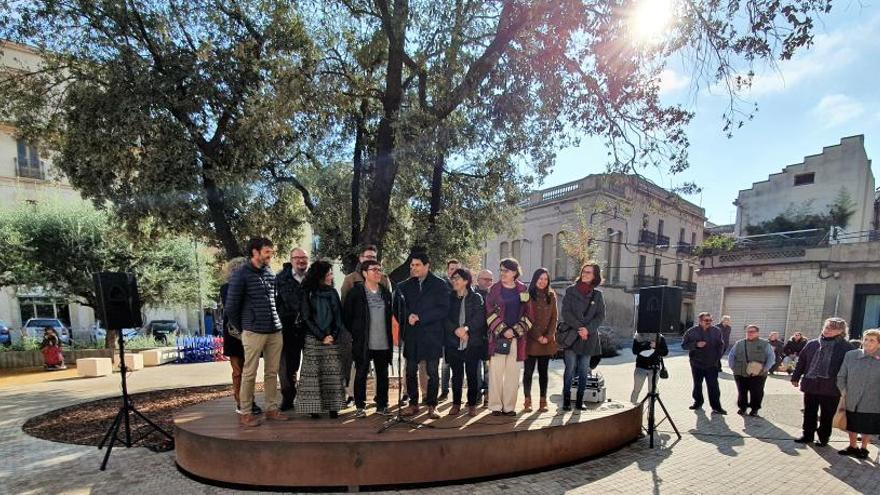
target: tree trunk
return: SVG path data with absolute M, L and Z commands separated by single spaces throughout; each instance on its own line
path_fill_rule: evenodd
M 386 35 L 389 39 L 388 58 L 383 99 L 383 111 L 377 131 L 374 179 L 369 196 L 369 201 L 364 224 L 359 237 L 360 244 L 375 244 L 381 249 L 387 231 L 391 196 L 399 165 L 394 157 L 396 128 L 402 100 L 404 53 L 408 6 L 406 0 L 395 0 L 393 12 L 388 12 L 385 4 L 385 15 L 391 20 L 386 27 Z
M 364 120 L 362 116 L 357 116 L 355 120 L 356 122 L 356 131 L 354 147 L 353 166 L 353 172 L 351 184 L 351 243 L 353 249 L 357 246 L 361 227 L 360 196 L 363 172 L 364 125 Z
M 426 234 L 426 242 L 431 239 L 436 230 L 436 224 L 437 218 L 442 208 L 442 197 L 443 175 L 445 167 L 445 151 L 440 148 L 436 157 L 434 165 L 431 185 L 430 208 L 428 222 L 428 228 Z
M 233 232 L 226 216 L 226 210 L 225 203 L 222 192 L 219 188 L 214 180 L 203 173 L 202 176 L 203 186 L 206 193 L 208 212 L 216 234 L 225 252 L 226 259 L 231 259 L 237 256 L 243 255 L 242 249 Z

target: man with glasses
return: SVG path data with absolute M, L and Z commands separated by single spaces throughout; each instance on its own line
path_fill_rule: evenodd
M 283 268 L 276 276 L 278 292 L 276 298 L 276 305 L 282 325 L 283 345 L 281 360 L 279 367 L 279 379 L 281 386 L 282 397 L 280 409 L 286 411 L 292 408 L 296 395 L 297 374 L 300 366 L 305 336 L 305 327 L 299 321 L 300 303 L 302 299 L 302 283 L 309 265 L 308 252 L 298 247 L 290 252 L 289 262 L 284 263 Z
M 689 351 L 689 356 L 693 380 L 693 390 L 692 395 L 694 402 L 688 409 L 695 410 L 701 409 L 704 402 L 702 387 L 703 381 L 705 381 L 712 413 L 723 415 L 727 414 L 721 405 L 718 377 L 721 367 L 721 361 L 724 351 L 723 337 L 720 329 L 712 325 L 713 319 L 711 313 L 703 312 L 698 315 L 698 325 L 688 329 L 683 338 L 682 348 Z

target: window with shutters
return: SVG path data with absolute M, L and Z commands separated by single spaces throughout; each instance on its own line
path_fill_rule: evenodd
M 646 256 L 644 255 L 639 255 L 638 271 L 638 275 L 641 276 L 645 275 L 646 267 Z
M 568 279 L 568 257 L 563 247 L 563 240 L 566 232 L 559 232 L 556 239 L 554 268 L 555 276 L 555 280 Z
M 661 273 L 661 259 L 659 258 L 655 258 L 654 263 L 654 272 L 653 274 L 655 278 L 659 278 Z
M 44 180 L 43 165 L 37 147 L 28 143 L 20 138 L 17 142 L 16 176 L 21 177 Z
M 516 240 L 511 242 L 511 257 L 517 260 L 517 261 L 521 260 L 521 240 Z
M 554 247 L 552 234 L 546 234 L 542 236 L 541 249 L 541 266 L 546 268 L 551 271 L 550 276 L 551 281 L 553 278 L 553 273 L 552 273 L 554 257 L 553 249 Z
M 510 257 L 509 246 L 508 242 L 505 241 L 500 243 L 499 251 L 500 259 L 502 260 L 506 258 Z

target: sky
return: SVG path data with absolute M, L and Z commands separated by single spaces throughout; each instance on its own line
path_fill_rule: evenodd
M 789 165 L 801 162 L 805 156 L 820 153 L 823 147 L 838 144 L 842 137 L 864 134 L 866 151 L 876 180 L 880 175 L 880 1 L 875 3 L 835 3 L 831 13 L 816 22 L 814 45 L 788 61 L 779 62 L 776 68 L 759 66 L 748 100 L 758 103 L 758 113 L 729 139 L 722 130 L 721 118 L 729 98 L 722 92 L 693 87 L 692 79 L 677 60 L 672 59 L 663 73 L 660 98 L 666 103 L 683 105 L 697 114 L 688 126 L 690 169 L 673 176 L 654 169 L 643 169 L 644 176 L 666 188 L 690 181 L 697 182 L 702 192 L 684 198 L 704 207 L 709 221 L 718 224 L 734 223 L 735 219 L 734 201 L 740 189 L 744 189 Z M 540 187 L 551 187 L 604 171 L 607 163 L 606 150 L 599 139 L 587 138 L 579 147 L 560 150 L 556 165 Z

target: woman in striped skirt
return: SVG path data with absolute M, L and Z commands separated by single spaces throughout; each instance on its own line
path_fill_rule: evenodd
M 346 330 L 343 323 L 340 299 L 333 285 L 332 265 L 325 261 L 317 261 L 311 265 L 305 276 L 303 283 L 303 302 L 300 315 L 307 327 L 302 366 L 295 401 L 295 412 L 299 414 L 309 414 L 314 418 L 319 418 L 322 413 L 329 413 L 330 418 L 337 418 L 339 410 L 344 407 L 345 397 L 340 357 L 339 340 Z

